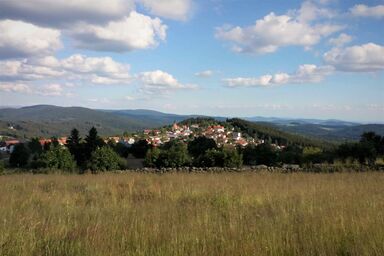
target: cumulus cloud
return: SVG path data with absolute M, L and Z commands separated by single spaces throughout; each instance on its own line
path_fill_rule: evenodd
M 353 16 L 362 17 L 382 18 L 384 18 L 384 5 L 370 6 L 368 6 L 363 4 L 359 4 L 357 5 L 356 5 L 350 9 L 350 12 Z
M 29 93 L 31 92 L 31 88 L 27 85 L 25 84 L 15 83 L 17 84 L 9 83 L 1 83 L 0 81 L 0 91 L 7 92 L 25 93 Z
M 193 8 L 193 0 L 140 0 L 146 9 L 148 9 L 151 14 L 159 16 L 166 18 L 177 20 L 186 20 L 190 15 Z
M 169 93 L 170 91 L 182 89 L 196 89 L 198 85 L 190 84 L 185 84 L 181 83 L 169 73 L 159 70 L 154 70 L 156 71 L 144 72 L 140 73 L 137 77 L 140 82 L 141 82 L 142 88 L 141 88 L 143 92 L 151 94 L 158 93 Z
M 132 11 L 136 9 L 135 3 L 140 4 L 153 15 L 176 20 L 186 20 L 190 16 L 193 9 L 193 0 L 98 0 L 96 5 L 94 0 L 29 0 L 25 1 L 3 0 L 0 3 L 0 18 L 5 19 L 11 19 L 22 20 L 46 26 L 61 27 L 68 27 L 73 24 L 79 22 L 85 22 L 91 24 L 100 24 L 115 20 L 121 19 Z
M 37 90 L 36 91 L 37 94 L 40 94 L 44 96 L 62 96 L 63 92 L 64 91 L 62 86 L 59 84 L 47 84 L 49 85 L 45 85 Z
M 206 70 L 199 72 L 195 73 L 195 76 L 203 78 L 207 78 L 212 76 L 214 73 L 214 71 L 210 70 Z
M 48 66 L 36 65 L 26 59 L 24 60 L 14 60 L 0 61 L 0 81 L 24 81 L 42 79 L 46 79 L 58 77 L 64 75 L 64 71 L 54 69 Z
M 347 34 L 343 33 L 338 36 L 339 37 L 331 38 L 329 41 L 330 44 L 336 46 L 336 47 L 340 47 L 346 44 L 347 44 L 352 41 L 352 36 L 351 36 Z
M 70 93 L 66 93 L 62 85 L 58 84 L 45 84 L 41 85 L 35 84 L 34 85 L 21 83 L 6 83 L 0 82 L 0 91 L 5 92 L 17 93 L 24 94 L 31 94 L 43 96 L 70 96 L 74 94 Z
M 239 52 L 264 54 L 267 53 L 272 53 L 276 51 L 281 47 L 290 46 L 301 46 L 309 48 L 318 43 L 321 39 L 341 30 L 343 27 L 339 25 L 320 23 L 313 24 L 309 22 L 315 19 L 320 15 L 325 16 L 326 12 L 321 9 L 318 11 L 313 11 L 314 6 L 306 7 L 304 2 L 304 8 L 312 10 L 310 11 L 301 10 L 298 12 L 291 12 L 285 15 L 277 15 L 273 12 L 267 15 L 263 18 L 256 21 L 254 25 L 244 27 L 236 26 L 238 27 L 225 26 L 217 28 L 215 36 L 219 39 L 232 43 L 234 51 Z
M 25 57 L 49 54 L 61 47 L 60 35 L 61 35 L 60 31 L 53 29 L 44 28 L 20 21 L 8 20 L 2 20 L 0 23 L 0 59 Z
M 323 81 L 325 77 L 329 75 L 333 72 L 334 68 L 330 66 L 318 66 L 310 64 L 305 64 L 300 66 L 296 72 L 291 74 L 285 73 L 277 73 L 273 75 L 268 74 L 258 77 L 250 77 L 252 78 L 241 77 L 224 79 L 224 83 L 229 87 L 270 87 L 278 85 L 289 84 L 315 83 Z
M 0 3 L 0 18 L 4 19 L 5 18 L 27 21 L 46 26 L 62 27 L 80 21 L 92 23 L 101 23 L 120 18 L 124 16 L 134 9 L 134 5 L 133 0 L 98 0 L 96 4 L 94 0 L 28 0 L 24 1 L 2 0 Z
M 342 71 L 357 72 L 373 72 L 377 71 L 384 70 L 384 47 L 373 43 L 368 43 L 361 45 L 357 45 L 345 48 L 334 48 L 328 52 L 324 53 L 324 60 L 327 64 L 332 65 L 338 70 Z
M 70 32 L 71 36 L 75 39 L 79 47 L 84 48 L 101 51 L 109 51 L 120 52 L 129 51 L 137 49 L 143 49 L 156 47 L 160 41 L 165 41 L 167 26 L 163 24 L 161 20 L 157 18 L 153 18 L 133 11 L 126 17 L 121 20 L 109 22 L 106 26 L 98 25 L 93 25 L 81 23 L 76 25 L 76 27 Z
M 336 12 L 327 8 L 322 7 L 318 7 L 314 2 L 310 1 L 306 1 L 302 3 L 301 7 L 297 12 L 297 19 L 301 22 L 308 22 L 321 18 L 331 18 L 335 16 Z
M 131 77 L 129 73 L 130 65 L 121 63 L 115 61 L 110 57 L 88 57 L 80 54 L 76 54 L 64 59 L 59 62 L 62 69 L 75 75 L 79 75 L 78 79 L 82 77 L 87 74 L 89 80 L 94 83 L 106 84 L 119 83 L 129 83 Z
M 37 51 L 45 50 L 45 54 L 58 48 L 58 39 L 61 32 L 55 29 L 61 29 L 64 34 L 73 38 L 76 46 L 80 48 L 99 51 L 125 52 L 140 49 L 156 48 L 161 41 L 166 39 L 167 26 L 157 17 L 151 17 L 137 12 L 135 3 L 140 4 L 153 15 L 178 20 L 185 20 L 190 16 L 194 0 L 99 0 L 96 5 L 93 0 L 32 0 L 24 1 L 2 0 L 0 4 L 0 19 L 13 19 L 12 24 L 7 23 L 0 27 L 0 54 L 19 57 L 36 55 Z M 28 42 L 28 48 L 20 47 L 20 42 Z M 44 30 L 36 25 L 46 27 Z M 8 46 L 15 46 L 15 50 Z M 20 33 L 11 33 L 19 30 Z M 46 47 L 41 49 L 38 47 Z
M 52 56 L 48 56 L 43 58 L 19 60 L 0 61 L 0 81 L 18 81 L 39 80 L 62 79 L 73 81 L 84 81 L 89 83 L 102 84 L 126 84 L 130 82 L 131 77 L 129 73 L 130 65 L 121 63 L 115 61 L 109 57 L 89 57 L 82 55 L 76 54 L 60 60 Z

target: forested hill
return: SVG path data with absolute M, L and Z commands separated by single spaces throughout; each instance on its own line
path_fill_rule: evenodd
M 197 115 L 181 115 L 165 113 L 157 111 L 141 109 L 137 109 L 133 110 L 102 110 L 102 111 L 116 115 L 130 118 L 142 123 L 148 123 L 148 128 L 153 127 L 158 127 L 171 124 L 175 122 L 179 122 L 189 118 L 197 117 Z
M 287 132 L 281 130 L 274 125 L 266 123 L 257 123 L 237 118 L 230 119 L 224 120 L 218 120 L 214 118 L 209 118 L 199 117 L 197 118 L 190 118 L 185 120 L 180 123 L 184 125 L 199 124 L 202 126 L 216 125 L 220 125 L 224 126 L 228 128 L 232 128 L 236 131 L 242 132 L 244 136 L 249 136 L 255 138 L 263 139 L 268 141 L 271 143 L 276 143 L 280 145 L 287 145 L 292 144 L 306 146 L 312 146 L 324 148 L 330 148 L 336 145 L 328 141 L 308 137 Z
M 369 131 L 375 132 L 375 133 L 380 135 L 384 135 L 384 124 L 367 124 L 345 125 L 334 125 L 312 124 L 302 124 L 292 123 L 290 124 L 276 124 L 276 127 L 286 132 L 298 134 L 321 139 L 343 142 L 344 141 L 354 141 L 359 140 L 362 133 Z
M 91 127 L 95 126 L 101 135 L 108 135 L 121 134 L 126 131 L 135 131 L 154 126 L 151 122 L 147 122 L 123 116 L 111 114 L 106 112 L 79 107 L 61 107 L 46 105 L 40 105 L 36 106 L 26 107 L 15 109 L 9 108 L 0 110 L 0 134 L 21 137 L 29 137 L 40 136 L 44 137 L 57 136 L 64 136 L 69 134 L 70 130 L 75 127 L 79 130 L 81 134 L 86 134 Z
M 332 143 L 323 140 L 311 138 L 282 131 L 275 127 L 271 125 L 256 123 L 236 118 L 227 120 L 227 122 L 237 129 L 244 133 L 248 134 L 250 136 L 260 138 L 266 140 L 270 140 L 271 143 L 276 143 L 282 145 L 286 145 L 293 144 L 305 146 L 314 146 L 324 148 L 328 148 L 334 146 Z

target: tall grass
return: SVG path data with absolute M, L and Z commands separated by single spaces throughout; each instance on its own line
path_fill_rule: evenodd
M 164 175 L 128 173 L 121 174 L 83 175 L 22 175 L 0 176 L 0 255 L 283 255 L 384 255 L 384 173 L 291 174 L 249 173 L 195 174 L 168 174 Z

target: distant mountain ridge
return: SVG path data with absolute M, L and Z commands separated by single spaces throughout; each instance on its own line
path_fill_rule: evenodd
M 159 112 L 159 111 L 143 109 L 125 110 L 112 110 L 92 109 L 81 107 L 63 107 L 48 105 L 38 105 L 18 108 L 13 107 L 0 109 L 0 135 L 5 135 L 21 137 L 32 137 L 37 136 L 44 137 L 68 135 L 71 129 L 75 127 L 84 135 L 92 126 L 96 127 L 101 135 L 120 135 L 126 132 L 132 132 L 150 128 L 159 127 L 182 121 L 186 119 L 198 117 L 208 117 L 203 115 L 183 115 Z M 279 130 L 291 133 L 319 139 L 336 141 L 351 140 L 357 140 L 364 131 L 373 131 L 384 136 L 384 124 L 363 124 L 352 122 L 337 120 L 297 119 L 290 119 L 270 117 L 256 117 L 247 117 L 242 119 L 249 121 L 272 127 Z M 212 117 L 220 121 L 225 121 L 227 117 Z M 14 126 L 11 130 L 9 125 Z
M 295 118 L 296 119 L 287 118 L 265 117 L 255 116 L 257 117 L 245 117 L 244 119 L 249 121 L 258 122 L 264 122 L 278 124 L 282 125 L 297 124 L 314 124 L 318 125 L 339 126 L 352 126 L 361 124 L 362 123 L 355 122 L 345 121 L 333 119 L 325 119 L 327 120 L 315 119 Z

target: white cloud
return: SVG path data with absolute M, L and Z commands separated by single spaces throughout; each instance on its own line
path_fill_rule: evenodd
M 384 5 L 380 5 L 374 6 L 371 7 L 363 4 L 358 4 L 351 8 L 350 11 L 353 16 L 380 18 L 383 18 L 384 16 Z
M 42 79 L 47 79 L 57 77 L 64 75 L 63 71 L 53 69 L 47 66 L 36 65 L 32 63 L 26 59 L 27 60 L 14 60 L 0 61 L 0 81 L 22 81 Z
M 115 20 L 119 20 L 136 9 L 135 2 L 141 5 L 153 15 L 176 20 L 185 20 L 189 18 L 193 10 L 194 5 L 193 0 L 98 0 L 96 4 L 94 0 L 27 0 L 23 1 L 5 0 L 0 0 L 0 18 L 5 19 L 7 18 L 11 19 L 22 20 L 46 26 L 55 27 L 70 27 L 73 23 L 82 22 L 94 24 L 100 24 Z
M 140 0 L 141 3 L 148 9 L 151 14 L 159 16 L 166 18 L 177 20 L 186 20 L 191 14 L 193 7 L 193 0 Z
M 343 33 L 338 36 L 339 37 L 331 38 L 329 41 L 329 43 L 337 47 L 340 47 L 345 45 L 352 41 L 352 36 L 351 36 L 347 34 Z
M 231 27 L 225 26 L 221 27 L 216 30 L 216 37 L 223 40 L 231 42 L 233 45 L 233 50 L 237 52 L 254 53 L 262 54 L 276 52 L 280 47 L 291 46 L 302 46 L 307 49 L 315 45 L 324 37 L 326 37 L 342 29 L 342 26 L 330 24 L 311 24 L 306 21 L 314 19 L 317 14 L 311 13 L 303 16 L 302 14 L 297 17 L 293 15 L 276 15 L 272 12 L 262 19 L 256 20 L 254 25 L 246 27 Z
M 195 73 L 195 76 L 203 78 L 207 78 L 212 76 L 214 73 L 214 71 L 210 70 L 206 70 L 199 72 Z
M 9 58 L 15 58 L 49 54 L 61 47 L 60 35 L 61 35 L 60 31 L 52 29 L 44 28 L 20 21 L 6 20 L 2 20 L 0 23 L 0 59 Z
M 0 91 L 7 92 L 25 93 L 30 93 L 31 91 L 31 90 L 29 86 L 25 84 L 21 84 L 17 83 L 16 84 L 10 83 L 1 83 L 0 81 Z
M 331 10 L 327 8 L 321 8 L 317 6 L 314 2 L 310 1 L 306 1 L 302 3 L 301 7 L 297 12 L 298 18 L 297 16 L 298 21 L 305 23 L 308 22 L 321 18 L 331 18 L 335 16 L 336 15 L 335 11 Z
M 36 85 L 38 84 L 33 85 L 20 83 L 4 83 L 0 82 L 0 91 L 7 92 L 26 94 L 31 94 L 43 96 L 70 96 L 74 94 L 69 93 L 65 93 L 63 88 L 62 85 L 58 84 L 52 84 Z
M 260 77 L 250 78 L 239 77 L 237 78 L 229 78 L 223 80 L 228 87 L 269 87 L 278 85 L 289 84 L 315 83 L 320 82 L 324 80 L 326 76 L 330 75 L 334 71 L 333 67 L 329 66 L 319 66 L 309 64 L 305 64 L 300 66 L 296 72 L 291 74 L 285 73 L 277 73 L 273 75 L 268 74 Z
M 81 21 L 93 23 L 100 23 L 115 19 L 118 19 L 124 16 L 134 9 L 134 5 L 133 0 L 99 0 L 96 2 L 93 0 L 25 0 L 21 1 L 7 0 L 0 0 L 0 18 L 6 18 L 26 21 L 47 26 L 61 27 Z
M 62 96 L 63 92 L 63 89 L 61 85 L 59 84 L 49 84 L 40 88 L 35 92 L 38 94 L 40 94 L 44 96 Z
M 152 18 L 133 11 L 126 17 L 117 21 L 110 21 L 106 26 L 96 25 L 92 25 L 81 23 L 76 25 L 74 29 L 70 33 L 75 40 L 76 40 L 79 47 L 84 48 L 101 51 L 108 51 L 121 52 L 139 49 L 153 48 L 157 46 L 160 40 L 165 41 L 167 26 L 163 24 L 161 20 L 157 18 Z
M 105 98 L 92 98 L 87 100 L 90 102 L 102 104 L 110 103 L 111 101 L 109 99 Z
M 373 43 L 367 43 L 367 44 L 351 46 L 343 49 L 339 48 L 334 48 L 328 52 L 324 54 L 324 60 L 327 64 L 332 65 L 338 70 L 344 71 L 357 72 L 372 72 L 377 71 L 384 70 L 384 47 Z
M 69 80 L 71 84 L 74 81 L 84 81 L 88 83 L 105 84 L 128 84 L 132 78 L 129 73 L 130 65 L 121 63 L 115 61 L 109 57 L 89 57 L 77 54 L 64 59 L 60 60 L 52 56 L 48 56 L 43 58 L 22 60 L 0 61 L 0 81 L 17 81 L 40 80 L 63 79 Z
M 87 79 L 94 83 L 106 84 L 119 83 L 129 83 L 131 78 L 129 73 L 130 65 L 121 63 L 115 61 L 110 57 L 88 57 L 80 54 L 76 54 L 69 57 L 60 61 L 61 68 L 66 71 L 71 73 L 80 78 L 85 76 Z
M 168 93 L 173 90 L 186 89 L 196 89 L 198 85 L 190 84 L 185 84 L 181 83 L 175 78 L 170 74 L 160 70 L 154 70 L 156 71 L 143 72 L 138 75 L 138 79 L 142 85 L 142 91 L 146 93 L 152 94 L 157 93 Z

